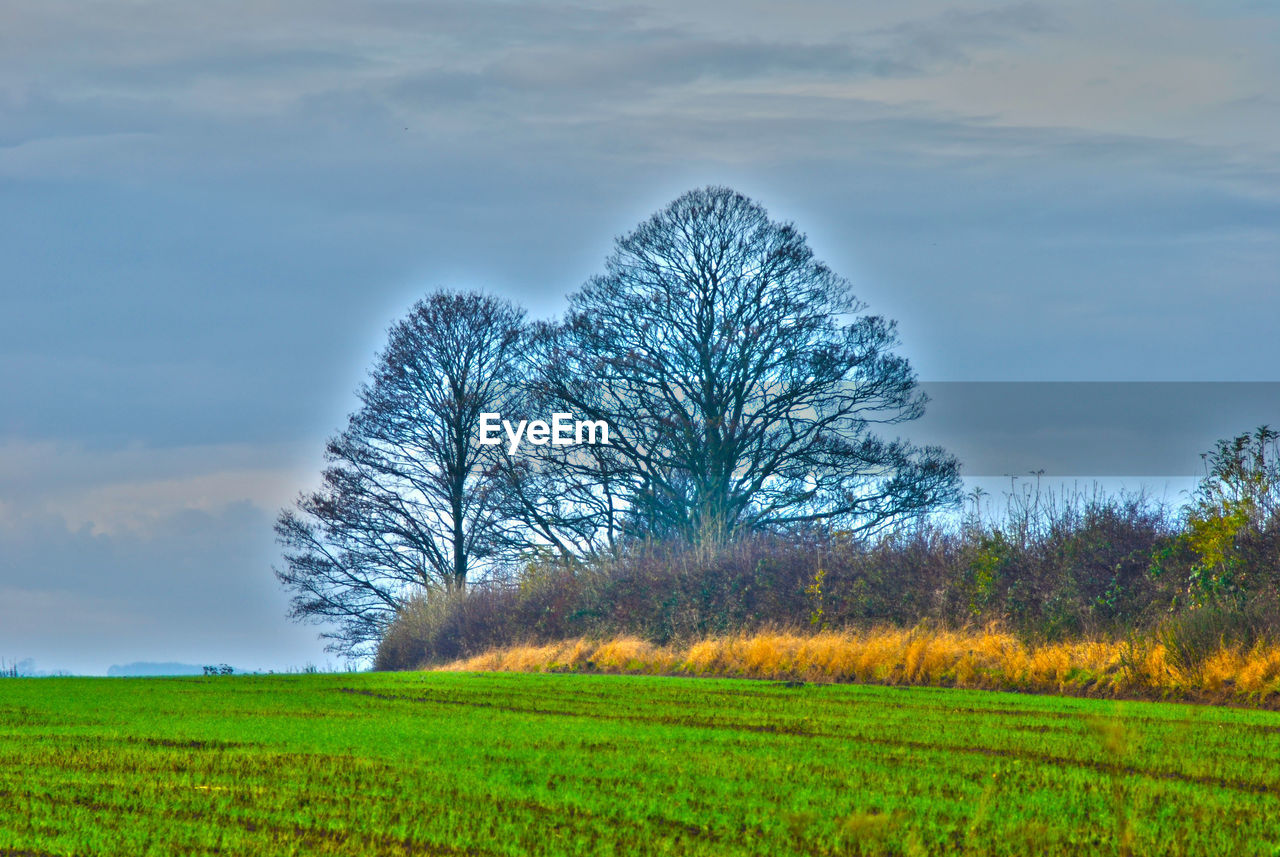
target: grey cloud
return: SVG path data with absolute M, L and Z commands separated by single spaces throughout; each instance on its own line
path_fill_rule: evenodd
M 584 39 L 581 43 L 517 50 L 492 60 L 479 69 L 467 72 L 436 68 L 412 74 L 394 84 L 391 91 L 421 106 L 429 106 L 437 98 L 450 100 L 514 94 L 523 97 L 563 93 L 568 101 L 583 103 L 606 96 L 643 94 L 702 81 L 743 82 L 793 77 L 810 80 L 847 79 L 908 76 L 966 61 L 971 48 L 1045 30 L 1048 17 L 1039 7 L 1021 6 L 983 13 L 950 13 L 923 20 L 909 21 L 887 29 L 854 34 L 839 41 L 787 42 L 755 39 L 727 41 L 669 29 L 635 30 L 628 39 Z
M 934 64 L 942 62 L 962 63 L 968 60 L 972 49 L 1005 43 L 1009 41 L 1052 31 L 1055 27 L 1054 17 L 1043 5 L 1023 3 L 1015 5 L 981 10 L 948 9 L 940 14 L 905 21 L 876 31 L 872 34 L 886 39 L 899 54 Z
M 355 5 L 337 0 L 280 0 L 270 3 L 236 0 L 211 6 L 181 7 L 153 0 L 127 4 L 79 4 L 48 2 L 8 10 L 0 45 L 8 62 L 33 58 L 58 59 L 73 65 L 127 67 L 184 60 L 268 46 L 286 53 L 302 45 L 304 50 L 333 49 L 349 52 L 399 45 L 419 49 L 452 42 L 470 50 L 591 35 L 629 28 L 637 9 L 606 4 L 601 8 L 555 3 L 483 3 L 466 0 L 371 0 Z M 401 57 L 391 54 L 385 59 L 392 63 Z
M 970 48 L 1035 30 L 1041 15 L 1032 7 L 949 14 L 908 21 L 888 29 L 801 41 L 716 38 L 643 19 L 637 10 L 590 10 L 560 6 L 503 6 L 500 15 L 484 5 L 456 4 L 370 4 L 368 16 L 352 22 L 334 8 L 328 19 L 307 7 L 307 20 L 325 22 L 295 33 L 300 6 L 274 4 L 268 10 L 244 9 L 239 28 L 227 28 L 224 17 L 156 15 L 134 30 L 120 21 L 70 20 L 55 14 L 14 23 L 15 32 L 36 31 L 55 48 L 83 44 L 85 51 L 68 52 L 61 64 L 49 64 L 48 49 L 40 55 L 42 66 L 59 69 L 55 74 L 37 74 L 19 63 L 11 71 L 24 93 L 14 104 L 17 113 L 51 115 L 50 100 L 76 114 L 77 133 L 155 130 L 158 116 L 179 126 L 202 119 L 255 121 L 329 98 L 378 100 L 384 94 L 420 109 L 476 99 L 479 115 L 496 111 L 490 99 L 522 99 L 503 106 L 523 111 L 603 109 L 615 112 L 603 99 L 643 96 L 704 81 L 748 83 L 772 77 L 812 80 L 904 76 L 966 60 Z M 98 28 L 118 36 L 102 40 Z M 83 126 L 96 113 L 97 125 Z
M 136 442 L 121 446 L 102 442 L 99 436 L 96 443 L 58 441 L 46 433 L 39 441 L 19 440 L 10 432 L 0 432 L 0 504 L 12 511 L 7 515 L 0 512 L 0 526 L 21 526 L 23 521 L 17 516 L 53 504 L 91 497 L 94 492 L 168 483 L 191 485 L 193 493 L 208 491 L 199 484 L 218 474 L 258 474 L 259 492 L 273 480 L 298 478 L 297 472 L 318 462 L 318 454 L 300 457 L 300 451 L 290 444 L 235 444 L 147 446 Z M 289 485 L 285 497 L 292 495 L 298 486 Z M 171 509 L 172 499 L 168 499 L 163 501 Z
M 123 65 L 97 72 L 94 79 L 95 86 L 105 89 L 179 89 L 201 80 L 216 79 L 233 83 L 244 83 L 275 79 L 289 80 L 333 73 L 353 75 L 368 71 L 376 65 L 371 57 L 336 47 L 327 50 L 248 44 L 234 49 L 230 46 L 220 50 L 196 51 L 144 63 Z
M 536 89 L 548 86 L 573 87 L 578 92 L 627 83 L 641 88 L 678 85 L 700 80 L 749 80 L 778 75 L 863 76 L 891 76 L 911 73 L 917 69 L 895 58 L 890 51 L 871 51 L 844 44 L 817 44 L 737 43 L 682 39 L 660 44 L 650 44 L 618 49 L 588 49 L 569 54 L 539 53 L 502 61 L 494 67 L 495 76 L 513 86 Z

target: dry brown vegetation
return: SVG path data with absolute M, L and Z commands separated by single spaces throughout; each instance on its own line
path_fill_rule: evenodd
M 1259 643 L 1249 647 L 1222 643 L 1195 660 L 1188 660 L 1173 646 L 1151 641 L 1084 640 L 1033 645 L 995 627 L 964 631 L 884 628 L 861 631 L 815 633 L 771 632 L 713 637 L 686 644 L 659 646 L 631 636 L 593 642 L 583 638 L 554 643 L 506 647 L 451 663 L 443 669 L 466 671 L 584 672 L 738 677 L 819 682 L 849 682 L 1043 692 L 1099 697 L 1172 699 L 1223 702 L 1275 707 L 1280 703 L 1280 645 Z

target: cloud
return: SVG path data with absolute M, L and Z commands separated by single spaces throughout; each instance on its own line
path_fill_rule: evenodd
M 975 10 L 949 9 L 936 14 L 910 19 L 873 31 L 871 35 L 883 38 L 895 54 L 914 58 L 918 66 L 936 68 L 945 64 L 962 64 L 971 60 L 973 49 L 998 45 L 1058 29 L 1053 16 L 1042 4 L 1022 3 L 1014 5 Z
M 92 535 L 132 533 L 142 538 L 152 538 L 177 515 L 191 512 L 214 513 L 246 502 L 269 514 L 291 501 L 298 491 L 317 480 L 319 456 L 300 455 L 295 447 L 280 445 L 223 444 L 152 447 L 134 444 L 123 447 L 91 446 L 75 441 L 0 439 L 0 530 L 35 532 L 50 525 Z
M 0 178 L 27 178 L 35 176 L 64 179 L 97 175 L 103 162 L 117 164 L 123 159 L 127 159 L 149 140 L 149 135 L 140 133 L 105 133 L 80 136 L 65 136 L 31 139 L 8 146 L 0 146 Z
M 314 629 L 285 622 L 286 598 L 269 571 L 273 555 L 269 515 L 247 503 L 234 503 L 212 511 L 181 509 L 155 522 L 148 535 L 126 532 L 95 534 L 86 526 L 74 529 L 55 516 L 25 515 L 22 528 L 0 527 L 0 651 L 12 652 L 15 658 L 34 656 L 43 668 L 102 673 L 110 664 L 150 658 L 201 663 L 231 662 L 250 668 L 297 668 L 309 661 L 322 664 L 324 657 Z

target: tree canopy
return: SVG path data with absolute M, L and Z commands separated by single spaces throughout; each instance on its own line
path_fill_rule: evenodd
M 280 514 L 275 530 L 286 552 L 279 578 L 292 592 L 295 617 L 338 623 L 333 648 L 354 653 L 376 640 L 408 594 L 426 589 L 460 592 L 477 569 L 547 550 L 573 561 L 620 552 L 636 541 L 675 540 L 691 544 L 723 543 L 745 533 L 817 526 L 863 532 L 924 513 L 957 497 L 957 461 L 942 450 L 880 436 L 879 430 L 920 416 L 926 403 L 907 360 L 898 355 L 894 322 L 867 313 L 847 282 L 818 260 L 795 226 L 771 221 L 762 206 L 727 188 L 708 187 L 686 193 L 621 238 L 599 274 L 573 295 L 563 320 L 526 325 L 522 310 L 490 296 L 441 292 L 422 300 L 394 327 L 346 428 L 329 442 L 322 487 Z M 481 415 L 550 420 L 556 412 L 608 426 L 609 444 L 481 444 Z
M 866 313 L 846 282 L 818 260 L 794 225 L 772 222 L 760 205 L 727 188 L 711 187 L 686 193 L 619 240 L 602 273 L 571 298 L 568 316 L 561 324 L 544 326 L 533 341 L 541 371 L 532 384 L 544 407 L 569 410 L 614 426 L 615 448 L 596 476 L 608 479 L 635 532 L 648 537 L 724 541 L 739 532 L 823 521 L 860 530 L 924 512 L 954 498 L 958 481 L 956 460 L 942 451 L 881 438 L 872 430 L 919 417 L 925 402 L 907 360 L 892 351 L 898 345 L 894 322 Z M 592 476 L 580 466 L 571 474 L 578 479 Z
M 277 576 L 293 593 L 292 609 L 295 617 L 339 623 L 333 638 L 337 650 L 355 654 L 378 639 L 405 595 L 425 589 L 461 590 L 478 565 L 501 557 L 509 524 L 498 501 L 500 452 L 477 442 L 476 429 L 481 413 L 500 411 L 519 396 L 522 360 L 523 311 L 503 301 L 482 295 L 441 292 L 417 303 L 389 332 L 388 345 L 358 395 L 362 406 L 350 417 L 347 428 L 328 442 L 322 488 L 299 497 L 295 508 L 282 511 L 274 529 L 286 552 Z

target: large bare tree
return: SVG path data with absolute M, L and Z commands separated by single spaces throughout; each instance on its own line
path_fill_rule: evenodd
M 541 371 L 533 392 L 545 406 L 610 424 L 612 445 L 606 474 L 636 531 L 652 536 L 723 542 L 739 532 L 821 522 L 862 531 L 931 509 L 956 497 L 957 461 L 938 448 L 919 448 L 877 435 L 873 429 L 919 417 L 925 402 L 907 360 L 892 353 L 898 343 L 893 322 L 865 313 L 844 280 L 818 261 L 795 226 L 770 221 L 763 207 L 727 188 L 710 187 L 686 193 L 619 240 L 602 273 L 573 295 L 563 324 L 543 328 L 533 344 Z
M 480 414 L 508 410 L 521 394 L 523 311 L 490 296 L 439 292 L 418 303 L 390 329 L 388 344 L 359 394 L 361 405 L 344 430 L 328 442 L 322 488 L 299 497 L 295 508 L 282 511 L 274 528 L 286 554 L 275 574 L 292 593 L 293 617 L 337 624 L 327 633 L 332 650 L 359 656 L 377 642 L 407 592 L 438 589 L 461 591 L 472 574 L 498 559 L 510 541 L 500 496 L 506 481 L 496 477 L 503 457 L 499 447 L 478 444 Z

